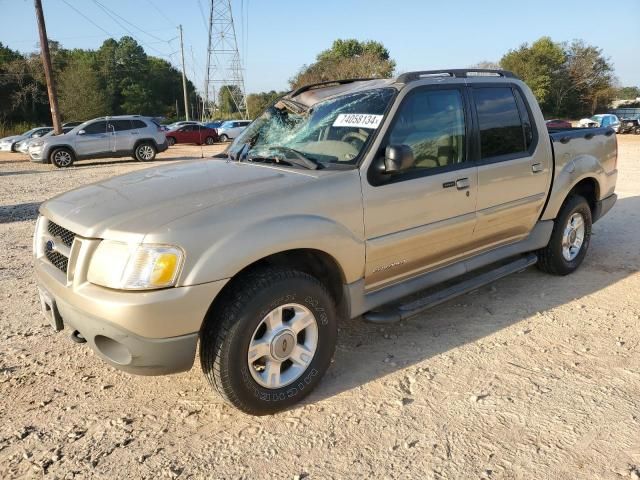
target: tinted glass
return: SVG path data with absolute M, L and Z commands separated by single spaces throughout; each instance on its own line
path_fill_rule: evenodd
M 93 134 L 106 133 L 106 129 L 107 123 L 106 121 L 100 121 L 87 125 L 84 129 L 86 134 Z
M 413 151 L 415 159 L 415 168 L 430 168 L 445 167 L 464 162 L 466 157 L 465 148 L 465 128 L 464 103 L 461 93 L 457 90 L 421 90 L 409 95 L 402 104 L 397 113 L 389 138 L 389 145 L 408 145 Z
M 148 127 L 147 126 L 143 121 L 139 120 L 133 120 L 131 121 L 132 125 L 132 128 L 136 129 L 140 129 Z M 154 122 L 152 123 L 155 123 L 157 127 L 158 125 L 158 124 Z
M 108 126 L 109 129 L 117 132 L 129 130 L 131 129 L 131 122 L 128 120 L 112 120 L 108 122 L 109 128 Z
M 480 131 L 481 147 L 481 158 L 483 159 L 522 152 L 526 150 L 522 123 L 514 96 L 510 88 L 502 87 L 492 88 L 477 88 L 472 91 L 477 111 Z

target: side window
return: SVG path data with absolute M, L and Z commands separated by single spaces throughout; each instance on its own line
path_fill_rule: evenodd
M 514 154 L 526 151 L 524 128 L 522 122 L 513 92 L 510 87 L 487 87 L 473 89 L 473 96 L 477 112 L 480 132 L 481 154 L 482 159 Z
M 464 162 L 466 158 L 465 118 L 464 113 L 464 101 L 459 90 L 418 90 L 407 97 L 402 104 L 396 114 L 395 121 L 389 136 L 389 145 L 408 145 L 413 151 L 416 169 L 424 169 L 450 166 Z
M 131 122 L 133 130 L 134 129 L 143 129 L 147 127 L 147 126 L 143 121 L 139 120 L 132 120 Z
M 99 121 L 89 125 L 84 128 L 86 134 L 95 134 L 106 133 L 107 123 L 106 121 Z
M 113 120 L 109 122 L 109 125 L 112 125 L 115 132 L 119 132 L 124 131 L 131 130 L 131 122 L 128 120 Z

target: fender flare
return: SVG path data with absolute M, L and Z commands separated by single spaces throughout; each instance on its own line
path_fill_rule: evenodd
M 553 180 L 552 187 L 547 204 L 540 220 L 551 220 L 556 218 L 561 207 L 569 194 L 580 181 L 587 179 L 593 179 L 599 193 L 603 183 L 599 179 L 606 174 L 598 160 L 593 155 L 580 155 L 566 163 L 560 172 L 557 172 Z
M 308 215 L 288 215 L 268 219 L 249 225 L 243 229 L 228 232 L 217 237 L 206 250 L 190 259 L 188 252 L 184 267 L 186 274 L 180 281 L 180 285 L 191 285 L 231 278 L 247 267 L 271 255 L 297 249 L 317 250 L 332 257 L 341 270 L 345 282 L 350 283 L 363 277 L 365 260 L 365 242 L 344 226 L 324 217 Z M 268 241 L 262 243 L 263 238 Z

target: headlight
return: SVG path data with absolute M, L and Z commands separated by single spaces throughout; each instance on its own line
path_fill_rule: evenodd
M 92 257 L 88 273 L 88 281 L 95 284 L 114 289 L 136 290 L 156 289 L 174 286 L 178 277 L 184 258 L 184 253 L 179 247 L 167 245 L 133 244 L 105 240 L 100 243 Z
M 44 141 L 40 140 L 35 140 L 37 141 L 32 141 L 29 145 L 29 147 L 39 147 L 43 145 L 44 143 Z

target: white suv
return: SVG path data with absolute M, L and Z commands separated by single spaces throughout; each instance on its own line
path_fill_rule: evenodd
M 225 142 L 233 139 L 237 137 L 252 121 L 246 120 L 231 120 L 223 123 L 217 130 L 220 141 Z
M 149 118 L 136 115 L 128 116 L 100 117 L 83 123 L 64 135 L 48 137 L 32 142 L 28 150 L 31 161 L 43 163 L 51 163 L 60 168 L 71 166 L 77 160 L 95 158 L 118 157 L 126 157 L 130 156 L 140 161 L 150 161 L 154 159 L 157 153 L 166 150 L 168 146 L 164 133 L 158 124 Z

